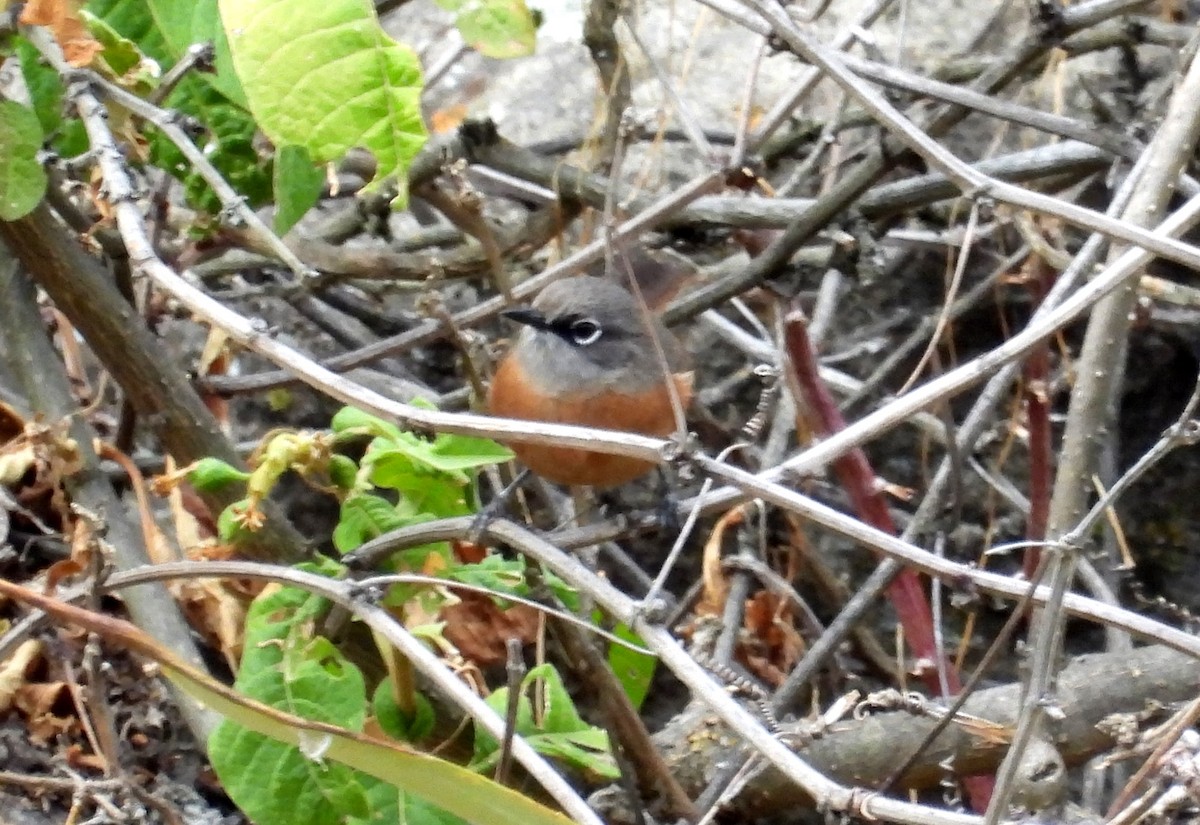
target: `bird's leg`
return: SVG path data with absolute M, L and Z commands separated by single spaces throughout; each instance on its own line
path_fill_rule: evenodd
M 530 474 L 530 470 L 526 468 L 517 474 L 514 480 L 501 489 L 486 506 L 482 507 L 476 515 L 472 522 L 466 538 L 472 543 L 478 543 L 484 534 L 489 523 L 507 512 L 508 503 L 514 493 Z
M 657 497 L 657 504 L 655 508 L 655 514 L 657 523 L 664 532 L 677 536 L 683 526 L 679 518 L 679 510 L 680 500 L 675 491 L 676 484 L 673 476 L 666 466 L 659 464 L 656 468 L 656 475 L 661 495 Z

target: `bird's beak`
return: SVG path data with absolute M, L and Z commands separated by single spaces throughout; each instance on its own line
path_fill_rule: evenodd
M 500 312 L 502 316 L 518 323 L 531 327 L 535 329 L 544 330 L 549 328 L 549 322 L 543 313 L 530 307 L 521 307 Z

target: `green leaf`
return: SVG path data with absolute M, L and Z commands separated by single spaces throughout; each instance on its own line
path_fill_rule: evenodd
M 402 432 L 395 424 L 386 421 L 357 408 L 347 406 L 340 409 L 334 416 L 331 423 L 331 429 L 337 434 L 368 435 L 393 439 L 398 439 Z
M 205 127 L 205 134 L 195 142 L 209 160 L 233 187 L 252 206 L 260 206 L 270 201 L 272 192 L 270 157 L 259 154 L 254 143 L 257 127 L 251 115 L 209 85 L 195 77 L 185 77 L 167 100 L 170 106 L 195 118 Z M 173 143 L 156 131 L 151 131 L 151 161 L 183 182 L 188 203 L 208 213 L 215 214 L 221 209 L 221 202 Z
M 367 541 L 409 523 L 399 514 L 391 503 L 378 496 L 367 494 L 359 494 L 347 498 L 341 505 L 339 521 L 333 533 L 333 541 L 336 548 L 343 553 L 348 553 Z
M 217 524 L 218 530 L 218 536 L 222 541 L 233 542 L 249 536 L 251 532 L 240 523 L 239 518 L 246 510 L 249 505 L 248 499 L 241 499 L 225 507 L 219 515 Z
M 467 480 L 456 475 L 432 473 L 416 464 L 405 452 L 393 449 L 371 451 L 363 461 L 371 466 L 370 481 L 377 486 L 398 491 L 407 505 L 414 511 L 444 518 L 468 514 L 471 510 L 466 498 Z
M 450 434 L 439 434 L 432 440 L 422 438 L 410 433 L 401 433 L 401 437 L 395 440 L 393 447 L 432 469 L 447 473 L 454 473 L 511 460 L 513 456 L 511 450 L 489 439 Z
M 87 8 L 115 31 L 134 42 L 142 52 L 166 66 L 177 60 L 191 44 L 216 39 L 216 74 L 191 73 L 182 80 L 166 101 L 167 106 L 196 119 L 205 128 L 205 136 L 196 142 L 211 162 L 251 206 L 260 206 L 271 199 L 271 158 L 259 155 L 253 143 L 258 128 L 246 108 L 245 97 L 233 71 L 223 30 L 219 25 L 215 0 L 200 0 L 194 3 L 175 0 L 154 0 L 149 6 L 142 0 L 92 0 Z M 189 205 L 214 215 L 222 208 L 219 199 L 169 140 L 155 130 L 149 130 L 151 162 L 182 181 Z
M 418 821 L 399 818 L 402 813 L 430 809 L 395 805 L 399 794 L 377 792 L 369 777 L 388 783 L 405 795 L 416 794 L 477 825 L 570 825 L 571 820 L 524 795 L 445 760 L 393 743 L 386 742 L 330 724 L 311 721 L 270 707 L 231 689 L 127 621 L 91 612 L 0 578 L 0 593 L 46 611 L 62 626 L 74 626 L 98 634 L 106 643 L 156 661 L 170 681 L 200 704 L 253 731 L 305 751 L 309 764 L 301 767 L 305 772 L 330 775 L 325 759 L 352 767 L 361 772 L 356 778 L 357 791 L 365 794 L 370 812 L 365 820 L 372 825 Z M 255 817 L 259 825 L 311 823 L 310 808 L 314 800 L 309 796 L 289 796 L 281 790 L 273 813 L 284 807 L 283 818 L 271 820 Z M 253 765 L 233 760 L 233 769 L 247 779 L 276 789 L 288 787 L 274 778 L 279 764 L 265 757 Z M 209 748 L 214 759 L 225 759 L 219 748 Z M 363 822 L 364 817 L 347 816 L 345 820 Z M 308 604 L 289 594 L 290 603 Z M 332 790 L 340 800 L 344 795 L 336 785 Z M 319 566 L 323 570 L 333 567 L 328 559 Z M 279 607 L 286 620 L 287 605 Z M 420 821 L 448 822 L 442 818 Z M 310 569 L 318 565 L 301 565 Z
M 454 434 L 438 434 L 433 443 L 433 454 L 434 460 L 430 465 L 445 471 L 470 469 L 502 463 L 514 459 L 514 453 L 508 448 L 490 439 Z
M 179 60 L 193 44 L 210 43 L 214 45 L 214 73 L 203 75 L 204 80 L 226 98 L 243 109 L 249 108 L 246 98 L 234 69 L 224 29 L 221 24 L 217 0 L 193 0 L 187 3 L 176 0 L 147 0 L 154 22 L 163 37 L 172 60 Z
M 357 482 L 358 465 L 349 457 L 341 454 L 333 454 L 330 458 L 328 471 L 331 480 L 338 489 L 344 491 L 353 490 Z
M 437 0 L 439 6 L 456 13 L 455 24 L 466 42 L 483 56 L 495 58 L 511 58 L 527 56 L 533 53 L 536 43 L 536 22 L 524 0 Z
M 148 91 L 157 86 L 161 68 L 157 62 L 143 53 L 132 40 L 124 36 L 102 18 L 86 10 L 81 10 L 80 15 L 92 36 L 104 47 L 99 55 L 108 73 L 122 85 L 135 91 Z
M 89 12 L 102 20 L 115 31 L 135 43 L 142 52 L 161 64 L 169 64 L 173 56 L 162 34 L 146 6 L 145 0 L 92 0 L 85 5 Z
M 499 594 L 512 594 L 518 596 L 528 596 L 530 591 L 526 576 L 526 562 L 521 559 L 508 559 L 493 552 L 477 562 L 466 564 L 452 564 L 439 574 L 444 578 L 491 590 Z M 562 579 L 547 569 L 540 572 L 543 582 L 569 610 L 577 609 L 579 601 L 578 593 Z
M 64 104 L 65 88 L 59 73 L 46 63 L 34 46 L 23 38 L 17 38 L 17 49 L 23 76 L 31 101 L 44 135 L 48 136 L 51 146 L 62 156 L 75 157 L 88 149 L 88 138 L 81 122 L 76 118 L 64 118 Z
M 188 481 L 198 490 L 204 492 L 214 491 L 233 483 L 245 483 L 250 477 L 250 473 L 233 466 L 219 459 L 209 457 L 202 459 L 194 464 L 188 474 Z
M 635 708 L 640 708 L 649 690 L 658 662 L 657 657 L 615 643 L 610 645 L 607 658 L 610 666 Z M 618 624 L 614 631 L 616 636 L 632 643 L 642 645 L 641 639 L 624 624 Z
M 273 228 L 281 237 L 317 202 L 323 189 L 325 179 L 321 168 L 314 166 L 306 150 L 298 146 L 285 146 L 275 155 L 273 182 L 276 209 Z
M 372 708 L 377 722 L 386 733 L 396 739 L 409 742 L 420 742 L 427 738 L 433 731 L 437 716 L 430 701 L 418 692 L 414 694 L 416 705 L 415 713 L 409 715 L 396 704 L 392 687 L 392 681 L 389 677 L 380 682 L 374 694 Z
M 381 28 L 372 3 L 362 0 L 220 0 L 219 5 L 235 68 L 259 125 L 276 146 L 303 145 L 318 164 L 336 160 L 352 148 L 362 146 L 374 155 L 378 173 L 367 189 L 377 189 L 385 177 L 398 174 L 401 178 L 426 139 L 420 108 L 422 77 L 416 53 L 391 39 Z M 400 185 L 397 201 L 403 201 L 406 187 Z
M 0 101 L 0 219 L 15 220 L 31 212 L 43 198 L 47 184 L 47 177 L 37 156 L 42 144 L 42 131 L 36 113 L 31 109 L 12 101 Z
M 365 685 L 361 672 L 324 637 L 313 635 L 314 627 L 327 602 L 295 587 L 264 591 L 248 611 L 243 660 L 235 687 L 247 696 L 290 714 L 356 731 L 361 730 L 366 716 Z M 243 811 L 261 825 L 295 822 L 296 811 L 304 811 L 305 823 L 336 825 L 348 817 L 369 815 L 367 795 L 356 772 L 340 764 L 325 764 L 321 758 L 322 741 L 315 736 L 307 753 L 226 720 L 214 732 L 209 742 L 211 760 L 227 792 Z
M 396 823 L 396 825 L 464 825 L 466 821 L 412 793 L 406 792 L 386 783 L 367 778 L 366 786 L 373 816 L 368 820 L 353 818 L 348 821 L 349 825 L 380 825 L 384 823 Z
M 548 663 L 531 669 L 522 682 L 516 721 L 516 732 L 527 740 L 539 753 L 559 759 L 607 778 L 616 778 L 618 771 L 609 749 L 607 734 L 602 730 L 587 724 L 579 715 L 556 670 Z M 499 754 L 498 743 L 488 732 L 476 727 L 474 768 L 482 772 L 494 766 Z M 545 699 L 540 720 L 536 719 L 528 694 L 533 683 L 541 680 Z M 492 693 L 486 701 L 497 713 L 504 714 L 508 699 L 508 688 L 501 688 Z

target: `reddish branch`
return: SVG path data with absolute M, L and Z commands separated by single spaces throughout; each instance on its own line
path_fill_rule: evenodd
M 932 612 L 921 577 L 914 571 L 906 569 L 900 572 L 888 587 L 888 594 L 909 645 L 917 659 L 917 673 L 934 696 L 943 694 L 940 672 L 944 673 L 945 685 L 951 695 L 961 691 L 961 682 L 954 664 L 943 656 L 935 637 Z M 845 428 L 846 424 L 828 388 L 820 378 L 816 355 L 808 334 L 807 317 L 797 309 L 788 313 L 784 321 L 784 339 L 792 386 L 798 394 L 798 408 L 806 411 L 812 431 L 819 437 L 827 437 Z M 859 518 L 869 525 L 893 535 L 896 531 L 876 476 L 862 448 L 855 448 L 834 461 L 833 468 L 840 483 L 847 493 Z M 991 777 L 974 776 L 962 779 L 968 795 L 975 810 L 986 810 L 992 787 Z
M 1043 341 L 1032 350 L 1023 365 L 1024 403 L 1029 443 L 1029 487 L 1030 509 L 1026 529 L 1026 540 L 1039 543 L 1045 539 L 1048 525 L 1052 475 L 1049 385 L 1049 342 Z M 1036 254 L 1029 260 L 1027 286 L 1034 308 L 1040 305 L 1056 274 L 1041 256 Z M 1027 579 L 1032 579 L 1041 558 L 1040 547 L 1032 546 L 1026 549 L 1023 559 L 1023 571 Z

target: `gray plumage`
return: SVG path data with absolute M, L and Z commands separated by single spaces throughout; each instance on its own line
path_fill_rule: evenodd
M 689 359 L 685 350 L 657 318 L 649 315 L 626 289 L 608 280 L 589 276 L 579 276 L 553 282 L 540 293 L 532 304 L 532 312 L 512 313 L 525 324 L 513 353 L 529 378 L 549 395 L 574 394 L 580 387 L 590 387 L 595 395 L 607 390 L 635 393 L 663 384 L 663 367 L 651 340 L 651 329 L 665 355 L 669 373 L 683 373 L 689 370 Z M 591 342 L 583 343 L 594 328 L 600 333 Z

